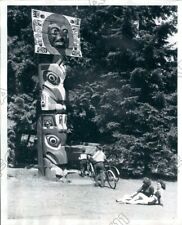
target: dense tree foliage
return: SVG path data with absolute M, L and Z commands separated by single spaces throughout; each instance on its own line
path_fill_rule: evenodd
M 34 45 L 31 24 L 31 8 L 35 8 L 71 16 L 77 16 L 82 19 L 81 25 L 82 59 L 68 58 L 66 63 L 72 68 L 65 81 L 65 85 L 68 95 L 67 107 L 68 113 L 69 136 L 68 140 L 70 144 L 76 142 L 98 142 L 104 145 L 109 152 L 116 155 L 120 163 L 120 169 L 124 174 L 137 176 L 154 174 L 170 177 L 176 177 L 177 171 L 177 73 L 176 65 L 177 59 L 177 50 L 169 41 L 169 37 L 176 32 L 176 6 L 129 6 L 65 7 L 51 7 L 45 6 L 41 7 L 11 6 L 8 10 L 8 75 L 9 107 L 9 118 L 15 122 L 14 129 L 16 135 L 15 142 L 18 148 L 20 140 L 18 134 L 25 130 L 35 129 L 36 113 L 36 102 L 39 98 L 37 68 L 41 58 L 34 54 Z M 17 102 L 23 105 L 17 109 Z

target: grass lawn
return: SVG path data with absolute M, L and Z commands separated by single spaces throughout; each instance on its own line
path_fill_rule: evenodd
M 36 224 L 42 225 L 49 221 L 52 219 L 58 220 L 59 225 L 67 224 L 71 225 L 80 224 L 78 225 L 95 224 L 102 224 L 115 225 L 132 224 L 133 221 L 140 220 L 150 221 L 151 220 L 156 220 L 156 225 L 163 224 L 159 221 L 169 221 L 174 220 L 176 216 L 177 194 L 177 182 L 166 182 L 167 187 L 165 195 L 166 195 L 165 203 L 164 207 L 158 206 L 128 205 L 119 204 L 114 201 L 125 194 L 132 193 L 139 188 L 142 182 L 141 180 L 125 179 L 121 179 L 118 183 L 117 188 L 113 190 L 107 187 L 103 188 L 95 187 L 93 181 L 88 178 L 82 178 L 75 174 L 68 175 L 72 182 L 73 183 L 63 183 L 50 181 L 37 177 L 37 169 L 8 169 L 8 216 L 11 223 L 16 222 L 17 225 L 26 224 L 31 220 L 30 224 L 35 224 L 31 221 L 40 221 Z M 118 217 L 122 217 L 123 221 L 119 223 L 116 222 Z M 112 222 L 115 218 L 115 223 Z M 156 183 L 154 180 L 154 186 Z

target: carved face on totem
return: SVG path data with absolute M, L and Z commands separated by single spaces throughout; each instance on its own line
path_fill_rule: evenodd
M 67 55 L 71 54 L 68 52 L 71 51 L 73 49 L 74 41 L 73 33 L 71 25 L 67 19 L 67 18 L 61 15 L 56 14 L 52 14 L 46 18 L 42 26 L 43 26 L 42 30 L 43 36 L 43 41 L 48 51 L 49 52 L 54 55 Z
M 68 30 L 65 25 L 60 25 L 56 23 L 55 23 L 48 25 L 48 36 L 50 44 L 59 51 L 61 50 L 65 50 L 67 47 L 68 49 L 69 43 Z
M 78 18 L 62 15 L 43 11 L 32 9 L 32 25 L 34 33 L 35 45 L 35 53 L 41 54 L 64 55 L 76 57 L 82 57 L 80 45 L 80 26 L 81 20 Z

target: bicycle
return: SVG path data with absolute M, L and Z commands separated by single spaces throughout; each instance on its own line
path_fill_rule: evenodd
M 112 166 L 111 167 L 110 169 L 110 165 L 105 164 L 104 176 L 104 180 L 107 181 L 110 187 L 110 188 L 115 189 L 116 187 L 116 185 L 119 179 L 118 180 L 118 176 L 117 178 L 112 170 L 112 169 L 116 167 Z M 90 177 L 94 178 L 95 181 L 96 172 L 95 174 L 94 162 L 91 160 L 89 160 L 88 163 L 88 173 Z
M 114 174 L 116 178 L 116 182 L 118 182 L 120 177 L 120 173 L 117 167 L 109 164 L 108 162 L 109 171 L 110 169 Z
M 110 168 L 110 166 L 108 166 L 109 170 L 108 168 L 107 170 L 107 165 L 105 165 L 105 172 L 104 170 L 105 176 L 105 181 L 107 181 L 110 187 L 110 188 L 115 189 L 118 181 L 119 180 L 115 175 L 114 173 Z
M 111 153 L 107 155 L 107 163 L 109 164 L 110 170 L 112 170 L 114 173 L 117 179 L 117 183 L 118 182 L 120 177 L 120 173 L 118 169 L 115 165 L 120 163 L 120 159 L 119 158 L 116 154 Z

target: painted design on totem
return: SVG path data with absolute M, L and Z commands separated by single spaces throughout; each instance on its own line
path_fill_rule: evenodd
M 32 26 L 34 34 L 35 48 L 35 53 L 45 54 L 62 55 L 62 54 L 74 57 L 82 57 L 82 55 L 80 45 L 80 24 L 81 20 L 79 18 L 71 17 L 63 15 L 51 13 L 38 10 L 32 9 Z
M 66 118 L 66 114 L 49 114 L 47 115 L 42 115 L 42 119 L 43 137 L 43 147 L 44 151 L 43 153 L 44 157 L 48 160 L 48 159 L 53 163 L 57 165 L 67 164 L 67 158 L 65 150 L 65 146 L 67 137 L 66 129 L 67 131 Z
M 41 96 L 41 109 L 45 111 L 54 110 L 58 112 L 63 113 L 66 111 L 65 101 L 66 99 L 66 95 L 63 82 L 66 76 L 66 68 L 64 65 L 52 64 L 40 64 L 39 67 L 39 73 L 40 87 L 42 91 Z

